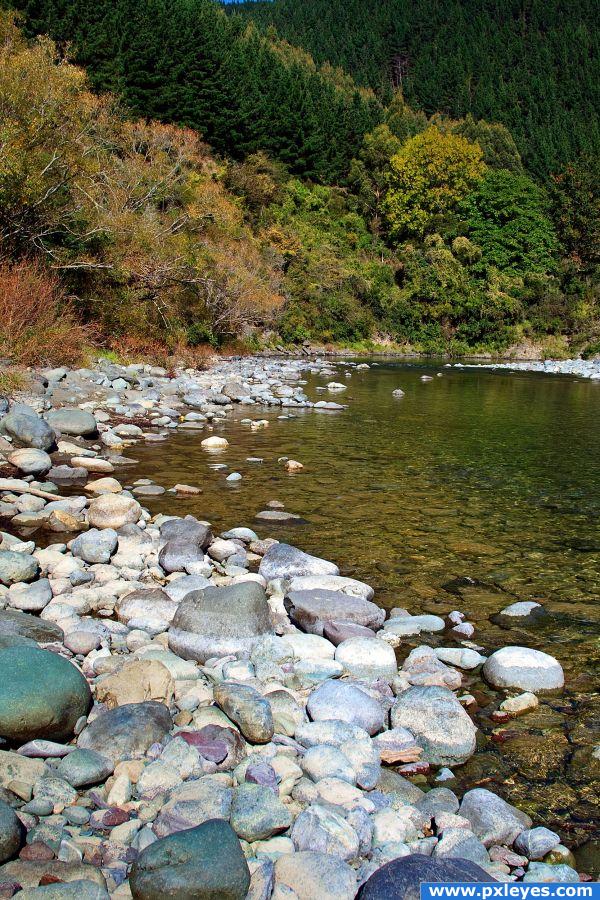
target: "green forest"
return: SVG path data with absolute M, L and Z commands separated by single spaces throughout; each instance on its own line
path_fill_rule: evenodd
M 206 0 L 22 0 L 15 21 L 10 10 L 3 13 L 0 52 L 0 340 L 4 355 L 51 358 L 53 341 L 28 329 L 22 297 L 36 291 L 57 314 L 44 325 L 47 336 L 61 333 L 61 322 L 77 323 L 89 339 L 117 348 L 190 352 L 198 348 L 313 343 L 366 349 L 378 345 L 427 353 L 502 353 L 517 346 L 551 355 L 600 353 L 599 273 L 600 223 L 597 81 L 594 77 L 593 10 L 581 1 L 568 19 L 556 5 L 509 12 L 510 3 L 471 15 L 468 2 L 444 0 L 433 18 L 421 3 L 397 17 L 395 1 L 372 3 L 378 15 L 352 14 L 352 4 L 276 2 L 228 9 Z M 460 11 L 465 28 L 449 35 Z
M 277 0 L 229 6 L 266 29 L 274 26 L 280 36 L 308 50 L 320 65 L 326 61 L 351 73 L 359 85 L 370 87 L 385 101 L 395 87 L 401 87 L 408 103 L 430 115 L 438 112 L 456 119 L 470 115 L 508 126 L 528 169 L 536 175 L 548 175 L 582 153 L 600 154 L 600 11 L 595 0 L 467 0 L 412 0 Z

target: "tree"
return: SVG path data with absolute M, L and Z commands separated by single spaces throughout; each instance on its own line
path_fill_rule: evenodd
M 496 171 L 490 170 L 471 193 L 460 204 L 459 212 L 464 218 L 469 239 L 481 249 L 482 256 L 479 267 L 482 272 L 493 266 L 505 274 L 520 276 L 534 273 L 545 274 L 556 269 L 558 243 L 555 230 L 549 215 L 549 200 L 546 192 L 525 175 L 518 175 L 504 170 Z
M 481 178 L 485 170 L 481 148 L 462 137 L 448 133 L 442 133 L 437 127 L 430 127 L 425 131 L 408 140 L 390 162 L 389 188 L 385 200 L 385 210 L 391 237 L 397 241 L 410 236 L 422 239 L 425 234 L 442 228 L 457 205 Z
M 557 228 L 559 239 L 571 265 L 576 272 L 588 275 L 597 270 L 600 265 L 600 160 L 596 157 L 583 157 L 569 165 L 560 173 L 552 177 L 551 188 L 554 221 Z
M 377 234 L 380 229 L 383 200 L 387 190 L 390 159 L 400 151 L 401 142 L 391 131 L 387 124 L 383 124 L 366 134 L 358 158 L 351 161 L 348 183 L 356 195 L 362 212 L 370 222 L 372 230 Z

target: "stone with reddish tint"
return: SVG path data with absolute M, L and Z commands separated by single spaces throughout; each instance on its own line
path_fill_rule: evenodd
M 347 621 L 332 621 L 324 623 L 323 628 L 323 636 L 336 646 L 344 641 L 354 637 L 374 637 L 375 633 L 372 629 L 356 623 Z
M 128 811 L 118 807 L 112 807 L 105 811 L 102 817 L 102 824 L 108 827 L 114 827 L 123 824 L 129 820 L 130 816 Z
M 245 756 L 244 742 L 240 734 L 232 729 L 213 724 L 205 726 L 196 732 L 180 732 L 179 736 L 192 746 L 196 747 L 201 756 L 225 768 L 229 768 L 238 764 Z M 225 755 L 221 756 L 224 749 Z
M 247 767 L 245 777 L 245 782 L 261 785 L 270 789 L 276 794 L 279 794 L 276 774 L 272 766 L 265 762 L 260 762 L 256 763 L 252 763 Z
M 47 844 L 41 841 L 35 841 L 24 846 L 19 853 L 19 858 L 28 861 L 48 861 L 55 858 L 55 853 Z

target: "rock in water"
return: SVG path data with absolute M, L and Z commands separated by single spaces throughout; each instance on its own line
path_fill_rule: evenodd
M 421 883 L 429 882 L 436 883 L 456 883 L 466 882 L 487 883 L 496 881 L 487 872 L 472 862 L 462 859 L 454 859 L 434 860 L 422 854 L 412 854 L 391 861 L 376 871 L 363 885 L 358 896 L 362 900 L 419 900 Z
M 13 741 L 24 742 L 38 738 L 62 740 L 71 738 L 78 718 L 86 715 L 91 705 L 91 692 L 86 680 L 76 667 L 59 655 L 35 648 L 15 646 L 0 652 L 0 672 L 10 672 L 10 678 L 0 678 L 0 735 Z
M 82 436 L 87 437 L 95 434 L 97 430 L 97 425 L 96 420 L 92 414 L 84 410 L 76 408 L 61 408 L 47 413 L 46 419 L 53 428 L 62 433 L 74 436 Z
M 404 727 L 413 734 L 417 742 L 424 750 L 422 760 L 437 765 L 454 765 L 464 763 L 475 752 L 476 738 L 476 727 L 451 691 L 444 687 L 432 686 L 414 686 L 400 694 L 391 711 L 392 727 Z
M 485 678 L 492 686 L 500 688 L 517 688 L 521 690 L 535 692 L 541 690 L 550 690 L 564 687 L 564 674 L 560 663 L 550 655 L 534 649 L 516 646 L 507 646 L 493 653 L 487 660 L 483 667 L 483 673 Z
M 194 659 L 202 663 L 212 656 L 222 656 L 251 650 L 261 636 L 273 633 L 267 600 L 263 588 L 253 581 L 222 587 L 212 587 L 190 593 L 181 603 L 173 619 L 169 634 L 169 646 L 171 650 L 186 659 Z
M 140 703 L 124 705 L 101 714 L 88 725 L 79 736 L 77 743 L 80 748 L 96 750 L 107 756 L 115 763 L 124 759 L 134 759 L 143 757 L 148 749 L 153 743 L 160 742 L 170 730 L 172 726 L 171 716 L 166 706 L 156 701 L 148 701 Z
M 51 450 L 55 444 L 56 437 L 54 431 L 46 421 L 36 416 L 18 412 L 11 412 L 0 421 L 0 433 L 9 435 L 13 440 L 15 445 L 34 448 L 46 451 Z
M 52 466 L 52 461 L 49 455 L 43 450 L 32 448 L 26 448 L 13 451 L 8 458 L 10 463 L 20 470 L 20 472 L 29 475 L 37 475 L 44 474 L 50 470 Z
M 0 864 L 4 863 L 16 854 L 24 841 L 25 831 L 19 819 L 13 809 L 7 804 L 0 800 Z
M 267 581 L 277 578 L 314 575 L 339 575 L 339 569 L 334 563 L 308 554 L 290 545 L 283 543 L 277 543 L 270 547 L 260 563 L 259 572 Z
M 245 900 L 250 883 L 250 873 L 239 841 L 229 824 L 224 820 L 212 819 L 196 827 L 160 839 L 144 849 L 139 855 L 132 869 L 129 882 L 134 900 L 162 900 L 166 897 L 175 897 L 179 900 Z

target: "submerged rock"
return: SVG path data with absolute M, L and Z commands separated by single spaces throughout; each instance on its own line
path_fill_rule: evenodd
M 289 578 L 297 576 L 320 575 L 339 575 L 339 569 L 334 563 L 311 555 L 293 546 L 283 543 L 278 543 L 273 545 L 268 549 L 261 562 L 258 573 L 268 581 L 278 578 Z
M 542 690 L 558 689 L 564 687 L 564 674 L 560 663 L 550 655 L 534 649 L 517 646 L 507 646 L 493 653 L 487 660 L 483 668 L 483 674 L 485 678 L 492 686 L 500 688 L 517 688 L 521 690 L 534 692 Z

